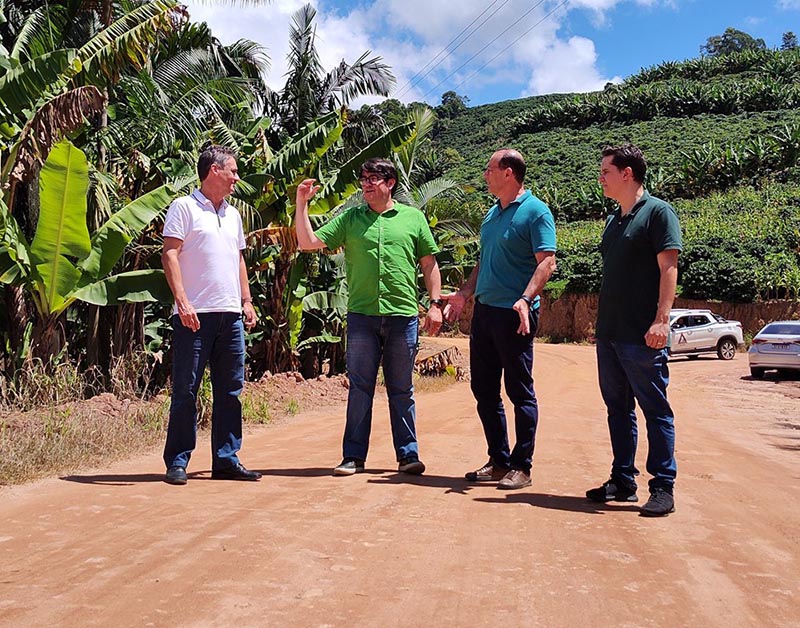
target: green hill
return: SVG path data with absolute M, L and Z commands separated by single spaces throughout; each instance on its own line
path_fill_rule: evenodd
M 681 216 L 685 239 L 680 282 L 685 296 L 739 301 L 798 296 L 800 287 L 800 52 L 767 50 L 667 63 L 644 69 L 621 84 L 596 93 L 526 98 L 469 108 L 455 118 L 443 121 L 435 146 L 457 152 L 461 159 L 447 175 L 485 191 L 481 173 L 493 150 L 505 146 L 517 148 L 529 163 L 528 185 L 549 204 L 560 225 L 559 273 L 554 290 L 595 291 L 599 284 L 599 263 L 596 248 L 603 217 L 613 206 L 603 195 L 596 181 L 601 147 L 630 141 L 642 147 L 650 166 L 647 188 L 674 203 Z

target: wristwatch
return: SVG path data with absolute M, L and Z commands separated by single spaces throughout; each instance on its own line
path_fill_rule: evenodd
M 524 301 L 528 304 L 528 305 L 530 308 L 533 304 L 533 300 L 529 297 L 525 295 L 523 295 L 519 298 Z
M 442 310 L 445 304 L 443 300 L 441 299 L 431 299 L 430 301 L 430 305 L 432 306 L 436 305 L 437 306 Z

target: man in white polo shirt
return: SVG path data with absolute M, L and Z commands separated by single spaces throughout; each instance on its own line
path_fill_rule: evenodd
M 237 457 L 242 441 L 242 411 L 239 396 L 244 385 L 245 348 L 243 327 L 252 328 L 256 322 L 242 250 L 245 246 L 241 216 L 224 198 L 232 193 L 239 178 L 234 152 L 222 146 L 211 146 L 200 154 L 197 167 L 201 186 L 190 195 L 176 199 L 169 208 L 164 222 L 162 264 L 175 301 L 172 320 L 173 340 L 172 400 L 164 456 L 167 483 L 181 485 L 187 482 L 186 468 L 196 444 L 197 395 L 206 364 L 210 365 L 213 399 L 211 444 L 212 450 L 212 479 L 241 480 L 259 480 L 262 474 L 245 469 Z

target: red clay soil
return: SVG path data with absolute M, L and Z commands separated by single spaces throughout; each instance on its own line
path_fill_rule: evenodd
M 77 475 L 0 490 L 0 626 L 286 626 L 290 627 L 675 626 L 800 626 L 800 382 L 751 381 L 743 353 L 729 363 L 710 358 L 673 361 L 671 396 L 677 415 L 679 477 L 676 492 L 677 513 L 663 519 L 640 518 L 633 504 L 596 505 L 585 502 L 583 492 L 607 478 L 610 453 L 591 346 L 537 345 L 535 371 L 541 414 L 532 487 L 514 493 L 464 482 L 463 473 L 485 462 L 485 446 L 468 383 L 418 396 L 419 434 L 427 473 L 419 478 L 398 476 L 391 446 L 385 398 L 377 400 L 368 472 L 350 477 L 332 477 L 331 469 L 339 460 L 344 406 L 304 412 L 271 426 L 248 428 L 242 455 L 245 464 L 264 473 L 261 483 L 210 481 L 207 436 L 192 461 L 188 486 L 165 485 L 159 451 Z M 639 460 L 643 468 L 646 443 L 643 436 Z

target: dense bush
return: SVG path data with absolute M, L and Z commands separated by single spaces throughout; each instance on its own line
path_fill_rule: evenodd
M 702 199 L 677 201 L 675 206 L 681 220 L 684 248 L 679 261 L 679 288 L 684 298 L 715 299 L 733 302 L 750 302 L 761 299 L 782 298 L 796 298 L 800 293 L 800 186 L 771 183 L 760 190 L 748 187 L 742 187 L 727 193 L 718 193 Z M 595 220 L 558 225 L 558 270 L 554 280 L 564 282 L 564 289 L 569 292 L 593 292 L 599 288 L 603 265 L 597 248 L 605 221 Z

